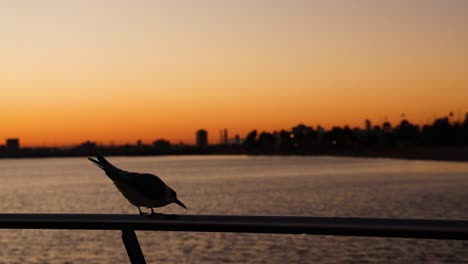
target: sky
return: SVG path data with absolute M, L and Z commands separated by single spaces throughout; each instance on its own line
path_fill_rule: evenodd
M 423 124 L 452 112 L 463 119 L 468 107 L 468 0 L 381 1 L 369 0 L 289 0 L 248 0 L 230 1 L 208 0 L 136 1 L 112 0 L 26 0 L 0 1 L 0 145 L 6 138 L 19 137 L 23 146 L 60 146 L 77 144 L 89 140 L 104 144 L 133 143 L 140 139 L 147 144 L 161 137 L 176 143 L 194 143 L 196 129 L 208 129 L 210 143 L 219 143 L 219 129 L 228 129 L 231 137 L 238 133 L 243 137 L 253 129 L 270 131 L 289 128 L 300 123 L 328 128 L 345 125 L 363 127 L 365 118 L 378 125 L 387 120 L 395 124 L 401 120 L 402 114 L 412 122 Z

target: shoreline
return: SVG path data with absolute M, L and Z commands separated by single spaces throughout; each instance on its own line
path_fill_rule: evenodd
M 439 161 L 464 162 L 468 162 L 468 147 L 443 147 L 439 148 L 429 147 L 413 147 L 409 148 L 375 149 L 350 149 L 346 148 L 334 149 L 329 148 L 325 149 L 316 148 L 315 150 L 304 153 L 284 153 L 264 152 L 248 153 L 244 151 L 223 151 L 219 149 L 210 149 L 208 148 L 203 151 L 183 151 L 163 153 L 144 153 L 132 152 L 126 153 L 122 152 L 118 153 L 108 152 L 105 149 L 93 151 L 88 153 L 55 153 L 39 154 L 29 153 L 25 155 L 18 154 L 18 155 L 0 157 L 1 159 L 51 158 L 86 157 L 92 156 L 96 153 L 102 153 L 107 156 L 120 156 L 137 157 L 160 156 L 190 156 L 233 155 L 262 156 L 324 156 L 343 157 L 366 158 L 388 158 L 406 160 Z
M 460 148 L 448 147 L 438 148 L 419 147 L 415 148 L 406 148 L 384 149 L 374 149 L 348 150 L 322 151 L 314 153 L 313 155 L 322 155 L 339 157 L 374 158 L 388 158 L 406 160 L 440 161 L 464 162 L 468 162 L 468 147 Z

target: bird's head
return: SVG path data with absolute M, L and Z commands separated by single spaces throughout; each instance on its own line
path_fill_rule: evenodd
M 177 195 L 175 191 L 171 189 L 169 189 L 173 199 L 173 203 L 175 203 L 180 206 L 186 209 L 188 209 L 179 199 L 178 201 Z

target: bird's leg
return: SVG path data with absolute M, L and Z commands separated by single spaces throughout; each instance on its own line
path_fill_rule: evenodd
M 162 213 L 159 213 L 155 212 L 153 207 L 146 207 L 151 210 L 151 212 L 145 215 L 148 216 L 153 216 L 162 215 Z
M 139 205 L 138 207 L 137 205 L 137 207 L 139 211 L 140 215 L 147 215 L 147 213 L 142 212 Z

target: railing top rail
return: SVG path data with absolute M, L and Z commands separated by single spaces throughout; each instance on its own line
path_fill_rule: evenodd
M 403 219 L 375 218 L 312 217 L 296 216 L 253 216 L 231 215 L 185 215 L 159 214 L 151 216 L 146 216 L 123 214 L 0 214 L 0 229 L 70 229 L 93 230 L 120 230 L 125 229 L 134 230 L 173 231 L 206 232 L 255 233 L 286 234 L 309 234 L 324 235 L 357 236 L 392 237 L 464 240 L 468 240 L 468 220 Z

